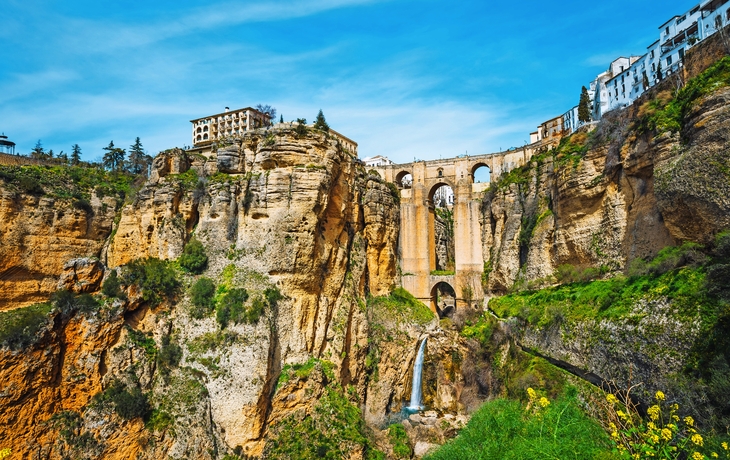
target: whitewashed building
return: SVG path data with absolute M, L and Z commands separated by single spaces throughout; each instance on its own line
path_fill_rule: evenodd
M 730 0 L 713 0 L 703 2 L 700 7 L 700 14 L 698 20 L 698 26 L 699 40 L 703 40 L 709 37 L 722 28 L 730 24 Z
M 363 163 L 368 167 L 374 167 L 385 166 L 394 164 L 395 163 L 388 158 L 380 155 L 378 155 L 371 157 L 367 157 L 362 159 Z

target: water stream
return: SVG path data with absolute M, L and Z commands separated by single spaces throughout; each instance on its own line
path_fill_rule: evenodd
M 423 409 L 422 400 L 422 371 L 425 347 L 427 338 L 424 338 L 419 348 L 413 370 L 412 387 L 410 403 L 407 409 L 413 411 L 418 411 Z

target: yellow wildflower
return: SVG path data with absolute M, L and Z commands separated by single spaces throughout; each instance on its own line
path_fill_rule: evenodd
M 536 399 L 537 396 L 535 390 L 531 388 L 527 388 L 528 397 L 532 400 Z
M 613 431 L 617 431 L 617 429 L 616 425 L 612 422 L 610 422 L 609 425 L 610 430 Z
M 652 443 L 657 444 L 659 441 L 659 436 L 655 435 L 651 435 L 651 439 Z
M 673 434 L 671 430 L 667 428 L 663 428 L 661 431 L 662 438 L 666 441 L 672 440 Z
M 720 445 L 722 446 L 724 450 L 728 450 L 729 448 L 728 443 L 726 442 L 724 442 Z
M 716 452 L 712 452 L 711 455 L 712 458 L 719 458 L 718 454 Z
M 611 434 L 611 437 L 615 439 L 618 439 L 619 435 L 618 435 L 617 431 L 613 431 Z
M 8 457 L 12 454 L 12 452 L 10 448 L 3 448 L 5 449 L 0 449 L 0 459 L 2 459 Z
M 548 406 L 550 403 L 550 401 L 545 397 L 541 397 L 538 402 L 539 405 L 544 408 Z
M 675 413 L 675 415 L 672 415 L 672 420 L 676 422 L 677 421 L 679 421 L 679 415 L 678 417 Z
M 648 421 L 647 426 L 650 430 L 654 430 L 658 428 L 656 426 L 653 422 L 649 422 Z
M 679 408 L 678 404 L 675 403 L 671 405 L 670 408 L 673 411 L 677 411 Z
M 690 439 L 693 443 L 699 446 L 702 446 L 703 444 L 703 439 L 701 435 L 696 433 L 691 436 Z
M 694 425 L 694 421 L 693 417 L 689 416 L 686 416 L 684 419 L 684 421 L 688 427 L 689 425 L 690 427 Z
M 636 453 L 632 455 L 632 458 L 636 460 L 640 460 L 640 454 Z
M 657 405 L 652 405 L 647 411 L 648 415 L 649 415 L 651 420 L 658 420 L 661 410 L 659 406 Z
M 663 401 L 665 400 L 665 396 L 663 392 L 661 391 L 657 391 L 655 395 L 656 400 L 659 401 Z
M 694 452 L 692 455 L 692 459 L 695 460 L 701 460 L 705 459 L 705 456 L 699 452 Z
M 615 395 L 614 395 L 610 393 L 606 395 L 606 400 L 611 404 L 615 404 L 619 401 L 618 400 Z

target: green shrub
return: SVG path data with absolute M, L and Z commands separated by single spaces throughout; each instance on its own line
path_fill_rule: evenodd
M 144 300 L 153 304 L 157 304 L 161 302 L 163 298 L 172 296 L 176 291 L 179 285 L 179 281 L 175 270 L 169 262 L 154 258 L 148 258 L 146 259 L 138 259 L 129 263 L 126 267 L 126 272 L 124 277 L 125 285 L 136 284 L 141 289 Z
M 426 324 L 433 320 L 434 316 L 433 312 L 420 301 L 403 288 L 397 288 L 388 296 L 372 297 L 368 299 L 367 308 L 373 310 L 377 310 L 393 320 L 404 321 L 412 321 L 421 324 Z
M 465 428 L 460 432 L 459 436 L 424 458 L 429 460 L 496 459 L 512 460 L 523 459 L 581 459 L 610 458 L 611 446 L 608 436 L 599 425 L 582 412 L 576 399 L 575 390 L 571 389 L 568 394 L 555 401 L 540 398 L 533 401 L 526 407 L 514 400 L 498 399 L 488 402 L 475 412 Z
M 190 309 L 190 313 L 193 318 L 200 319 L 208 316 L 215 309 L 215 284 L 210 278 L 201 277 L 192 285 L 190 292 L 192 305 Z
M 265 446 L 264 458 L 296 460 L 313 459 L 339 459 L 351 457 L 353 453 L 362 452 L 365 459 L 383 458 L 383 453 L 375 450 L 365 434 L 365 424 L 358 406 L 350 401 L 343 390 L 339 385 L 333 384 L 326 388 L 311 414 L 303 417 L 290 416 L 271 427 L 271 437 Z
M 158 432 L 163 431 L 173 426 L 175 422 L 175 418 L 167 412 L 159 409 L 156 409 L 151 412 L 148 422 L 146 424 L 146 428 L 153 432 L 157 431 Z
M 48 323 L 50 313 L 53 307 L 50 303 L 41 303 L 8 311 L 0 312 L 0 343 L 4 346 L 17 350 L 30 345 L 36 340 L 36 336 L 41 329 Z
M 131 420 L 140 417 L 145 418 L 149 413 L 150 409 L 147 396 L 136 386 L 129 388 L 118 380 L 114 380 L 111 384 L 102 394 L 97 396 L 96 400 L 103 403 L 108 402 L 112 403 L 117 414 L 125 420 Z
M 65 290 L 59 290 L 52 294 L 50 299 L 54 307 L 63 314 L 68 315 L 80 310 L 83 313 L 90 313 L 97 310 L 100 306 L 100 304 L 92 295 L 85 293 L 77 295 Z
M 242 322 L 246 308 L 244 304 L 248 299 L 249 295 L 245 288 L 233 288 L 226 292 L 221 298 L 216 307 L 216 318 L 221 327 L 225 329 L 231 320 L 235 323 Z
M 195 238 L 193 238 L 188 242 L 183 251 L 183 253 L 178 260 L 181 267 L 185 270 L 191 273 L 198 274 L 202 273 L 207 268 L 208 258 L 206 254 L 205 249 L 201 242 Z
M 412 451 L 409 438 L 403 425 L 399 424 L 393 424 L 388 429 L 388 437 L 392 447 L 394 456 L 397 459 L 410 459 L 412 455 Z
M 284 298 L 280 291 L 277 287 L 269 287 L 264 290 L 264 295 L 268 303 L 272 308 L 277 308 L 278 302 Z
M 108 297 L 117 298 L 121 298 L 125 296 L 121 288 L 121 281 L 118 276 L 116 270 L 111 270 L 110 274 L 104 281 L 102 287 L 102 293 Z
M 180 346 L 172 342 L 169 335 L 164 335 L 161 340 L 161 346 L 157 356 L 157 360 L 158 368 L 163 376 L 167 376 L 172 368 L 177 367 L 182 357 L 182 350 Z
M 146 354 L 148 358 L 153 359 L 157 356 L 158 352 L 157 346 L 155 340 L 147 333 L 140 331 L 134 329 L 127 325 L 126 327 L 130 341 L 135 345 L 145 350 L 145 354 Z

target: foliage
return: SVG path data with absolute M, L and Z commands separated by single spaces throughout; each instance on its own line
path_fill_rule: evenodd
M 138 175 L 142 173 L 146 178 L 147 174 L 148 168 L 152 161 L 152 157 L 146 154 L 139 137 L 136 137 L 134 144 L 129 147 L 129 155 L 126 169 L 132 174 Z
M 202 273 L 207 268 L 208 260 L 203 244 L 196 238 L 192 238 L 186 245 L 181 256 L 179 257 L 178 262 L 183 269 L 191 273 L 198 274 Z
M 326 378 L 330 381 L 334 381 L 335 377 L 333 370 L 334 370 L 334 364 L 328 361 L 317 359 L 319 358 L 311 358 L 304 363 L 292 364 L 288 364 L 283 367 L 278 379 L 276 387 L 277 390 L 293 378 L 306 379 L 316 367 L 320 369 Z
M 272 308 L 276 308 L 279 301 L 284 298 L 280 291 L 277 287 L 269 287 L 264 290 L 264 296 L 267 302 Z
M 191 168 L 186 171 L 182 173 L 178 174 L 170 174 L 165 177 L 167 181 L 171 181 L 179 186 L 182 190 L 187 191 L 193 190 L 197 187 L 202 186 L 202 183 L 195 169 Z
M 216 307 L 216 319 L 223 329 L 231 322 L 238 323 L 248 319 L 247 309 L 245 303 L 249 297 L 248 292 L 243 288 L 234 288 L 227 291 L 221 298 Z
M 308 132 L 306 124 L 306 119 L 302 118 L 298 118 L 296 122 L 297 122 L 297 125 L 295 129 L 295 135 L 298 137 L 302 137 L 306 136 L 307 132 Z
M 102 288 L 102 293 L 108 297 L 122 298 L 124 294 L 121 288 L 121 281 L 117 274 L 117 270 L 111 270 L 110 274 L 104 281 Z
M 611 393 L 607 394 L 603 409 L 612 441 L 619 458 L 629 460 L 637 458 L 686 459 L 701 460 L 707 458 L 703 452 L 706 438 L 697 431 L 694 420 L 691 416 L 679 417 L 679 405 L 668 403 L 663 392 L 656 391 L 654 404 L 647 409 L 648 421 L 640 418 L 636 405 L 632 404 L 628 390 L 618 397 Z M 730 459 L 730 453 L 725 442 L 723 456 Z M 711 458 L 719 458 L 718 452 L 708 452 Z M 619 401 L 626 401 L 626 405 Z
M 90 313 L 96 311 L 100 307 L 100 303 L 91 295 L 87 293 L 77 295 L 65 290 L 59 290 L 51 295 L 50 300 L 57 311 L 61 312 L 65 315 L 69 315 L 77 311 L 84 313 Z
M 148 358 L 153 359 L 157 356 L 158 352 L 157 346 L 155 340 L 148 334 L 144 332 L 134 329 L 129 326 L 126 327 L 128 334 L 129 340 L 135 345 L 143 349 L 144 349 L 145 353 Z
M 145 418 L 149 413 L 150 409 L 147 396 L 136 386 L 129 388 L 118 380 L 114 380 L 105 391 L 95 397 L 95 401 L 102 404 L 107 403 L 112 403 L 117 414 L 125 420 L 130 420 L 140 417 Z
M 266 104 L 259 104 L 255 106 L 255 109 L 264 114 L 268 117 L 268 124 L 270 125 L 275 118 L 277 113 L 276 108 Z M 282 121 L 283 123 L 283 118 Z
M 193 285 L 190 290 L 192 306 L 190 310 L 190 314 L 193 318 L 200 319 L 209 315 L 215 309 L 215 301 L 214 297 L 215 293 L 215 285 L 213 280 L 201 276 Z
M 175 423 L 175 419 L 169 412 L 158 409 L 154 409 L 151 413 L 147 422 L 145 426 L 149 430 L 155 432 L 159 432 L 164 431 L 172 427 Z
M 674 132 L 680 131 L 688 114 L 692 108 L 695 101 L 706 95 L 710 94 L 721 87 L 730 85 L 730 57 L 725 56 L 699 75 L 688 81 L 686 85 L 675 94 L 667 92 L 659 93 L 654 99 L 643 104 L 639 110 L 639 120 L 637 128 L 641 131 L 651 130 L 660 133 L 669 131 Z
M 271 437 L 267 443 L 264 456 L 270 458 L 294 460 L 335 459 L 348 458 L 353 452 L 363 452 L 364 459 L 383 458 L 382 453 L 375 450 L 365 435 L 365 424 L 359 407 L 349 400 L 343 389 L 338 384 L 330 384 L 316 404 L 311 414 L 295 413 L 271 427 Z
M 239 337 L 236 333 L 228 331 L 219 331 L 206 333 L 191 340 L 187 344 L 188 352 L 195 354 L 200 354 L 224 348 L 236 342 Z
M 110 141 L 110 144 L 102 149 L 106 151 L 103 157 L 102 161 L 102 165 L 108 170 L 113 171 L 121 171 L 124 166 L 124 160 L 127 152 L 123 149 L 115 147 L 113 141 Z
M 580 122 L 587 122 L 591 121 L 591 101 L 587 89 L 584 85 L 581 90 L 581 93 L 578 108 L 578 118 Z
M 329 126 L 326 121 L 324 116 L 322 110 L 320 109 L 316 117 L 314 124 L 314 128 L 317 129 L 327 132 L 329 132 L 330 127 Z
M 436 276 L 451 276 L 455 274 L 455 270 L 432 270 L 429 275 Z
M 4 166 L 0 165 L 0 179 L 22 192 L 38 195 L 48 195 L 55 198 L 89 202 L 93 191 L 99 196 L 114 196 L 121 200 L 132 192 L 132 185 L 135 179 L 132 175 L 121 172 L 109 172 L 99 168 L 76 166 Z
M 433 312 L 421 302 L 404 289 L 399 287 L 393 290 L 389 296 L 372 297 L 368 298 L 367 304 L 367 308 L 371 310 L 377 310 L 384 313 L 388 317 L 394 320 L 404 322 L 413 322 L 424 325 L 430 322 L 434 317 Z
M 182 357 L 182 351 L 181 347 L 172 341 L 169 335 L 164 335 L 161 340 L 161 346 L 157 356 L 157 360 L 158 368 L 163 376 L 167 377 L 171 369 L 177 367 Z
M 498 399 L 488 402 L 475 412 L 465 428 L 461 431 L 459 436 L 424 458 L 429 460 L 464 459 L 585 459 L 610 458 L 610 442 L 605 432 L 580 409 L 575 389 L 571 388 L 557 400 L 551 401 L 529 388 L 528 392 L 529 400 L 525 406 L 514 400 Z
M 413 453 L 408 436 L 405 429 L 402 424 L 393 424 L 388 429 L 388 438 L 392 447 L 394 456 L 397 459 L 410 459 Z
M 38 333 L 47 323 L 49 319 L 49 314 L 53 307 L 50 303 L 39 303 L 33 305 L 8 311 L 0 312 L 0 343 L 4 346 L 17 350 L 32 344 L 35 340 Z
M 180 283 L 175 270 L 169 262 L 152 257 L 144 259 L 138 259 L 131 262 L 127 265 L 124 273 L 123 280 L 127 285 L 135 284 L 141 289 L 144 300 L 153 304 L 157 304 L 161 302 L 163 298 L 172 296 L 176 291 Z

